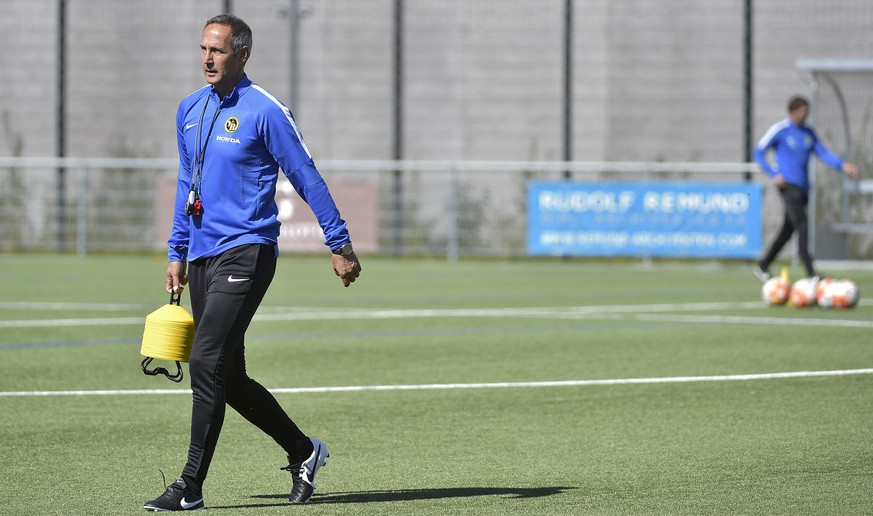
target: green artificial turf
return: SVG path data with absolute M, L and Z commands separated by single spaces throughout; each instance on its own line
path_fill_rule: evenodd
M 863 296 L 873 290 L 873 271 L 857 270 L 833 274 L 853 279 L 861 288 L 863 304 L 851 310 L 798 309 L 760 304 L 760 286 L 743 263 L 541 260 L 457 262 L 364 258 L 364 274 L 346 290 L 330 270 L 330 258 L 282 256 L 275 280 L 246 338 L 248 372 L 271 390 L 304 431 L 327 442 L 332 455 L 319 474 L 313 503 L 301 508 L 284 504 L 290 484 L 281 449 L 229 409 L 204 493 L 208 511 L 220 514 L 509 514 L 864 514 L 873 506 L 873 424 L 873 375 L 857 371 L 873 367 L 873 307 Z M 187 385 L 141 374 L 139 349 L 145 315 L 168 301 L 163 291 L 164 260 L 157 256 L 106 256 L 0 255 L 0 440 L 4 449 L 0 466 L 1 514 L 141 514 L 143 503 L 163 492 L 161 470 L 170 482 L 181 471 L 187 449 L 190 403 Z M 737 375 L 855 370 L 852 374 L 738 380 Z

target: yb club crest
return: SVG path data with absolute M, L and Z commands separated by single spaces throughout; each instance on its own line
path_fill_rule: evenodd
M 224 127 L 225 131 L 230 134 L 236 131 L 239 125 L 239 120 L 234 116 L 230 116 L 226 121 Z

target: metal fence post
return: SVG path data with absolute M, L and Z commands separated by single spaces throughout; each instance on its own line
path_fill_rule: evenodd
M 393 159 L 398 162 L 403 159 L 403 135 L 404 104 L 403 99 L 404 91 L 403 40 L 404 22 L 404 0 L 394 0 L 393 9 L 393 46 L 392 50 L 393 68 L 392 76 L 393 86 Z M 403 255 L 403 170 L 398 166 L 393 173 L 393 181 L 392 190 L 394 205 L 391 254 L 396 258 Z
M 66 82 L 67 78 L 66 67 L 67 54 L 66 49 L 66 23 L 67 17 L 66 0 L 57 0 L 57 7 L 58 11 L 57 24 L 58 37 L 57 42 L 58 77 L 56 87 L 56 123 L 57 127 L 56 138 L 56 156 L 62 158 L 66 156 L 66 144 L 65 140 L 66 126 Z M 58 209 L 57 216 L 57 251 L 63 253 L 66 249 L 66 229 L 67 224 L 66 205 L 66 170 L 62 165 L 57 167 L 56 176 L 57 204 Z
M 449 186 L 448 215 L 447 256 L 449 262 L 456 262 L 458 258 L 459 246 L 459 215 L 458 211 L 459 207 L 458 202 L 459 195 L 458 164 L 453 162 L 450 167 L 449 172 Z
M 810 191 L 807 210 L 808 218 L 807 231 L 808 241 L 807 246 L 811 253 L 815 253 L 816 245 L 817 211 L 817 204 L 816 200 L 817 188 L 817 179 L 816 170 L 817 164 L 814 159 L 810 159 L 807 164 L 808 176 L 808 182 Z M 819 94 L 820 77 L 817 72 L 813 72 L 810 87 L 811 94 L 809 99 L 810 105 L 808 120 L 809 125 L 815 127 L 817 119 L 817 113 Z M 796 266 L 799 262 L 799 253 L 796 242 L 800 239 L 796 232 L 792 236 L 791 242 L 792 256 L 792 264 Z
M 80 162 L 77 168 L 78 181 L 77 204 L 77 254 L 84 257 L 87 253 L 87 223 L 88 174 L 88 169 L 84 162 Z

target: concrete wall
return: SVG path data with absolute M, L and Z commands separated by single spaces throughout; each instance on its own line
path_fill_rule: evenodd
M 739 161 L 743 159 L 742 94 L 742 3 L 734 0 L 620 0 L 576 0 L 575 10 L 573 156 L 579 160 Z M 410 159 L 554 160 L 562 157 L 562 34 L 563 0 L 405 0 L 404 156 Z M 222 8 L 223 1 L 186 0 L 118 1 L 110 0 L 68 0 L 67 156 L 131 155 L 146 157 L 175 157 L 173 122 L 177 101 L 204 83 L 199 70 L 199 37 L 203 22 Z M 384 159 L 392 156 L 392 0 L 300 0 L 306 14 L 302 22 L 299 105 L 292 106 L 308 144 L 318 159 Z M 808 78 L 793 68 L 798 57 L 864 58 L 873 54 L 873 3 L 860 0 L 824 3 L 814 0 L 773 0 L 755 3 L 754 139 L 784 114 L 786 97 L 807 90 Z M 55 155 L 56 130 L 56 0 L 5 0 L 0 25 L 0 71 L 4 90 L 0 98 L 0 154 Z M 286 101 L 290 98 L 290 0 L 237 1 L 234 10 L 254 28 L 254 53 L 247 70 L 252 79 Z

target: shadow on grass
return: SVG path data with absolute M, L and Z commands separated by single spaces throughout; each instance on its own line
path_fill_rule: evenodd
M 317 494 L 310 500 L 314 504 L 337 504 L 390 502 L 452 498 L 463 498 L 483 496 L 499 496 L 509 498 L 535 498 L 555 495 L 576 488 L 572 487 L 505 488 L 473 487 L 461 488 L 436 488 L 345 492 Z M 209 506 L 210 509 L 226 509 L 267 507 L 288 505 L 286 501 L 288 494 L 253 495 L 252 498 L 268 500 L 283 500 L 283 503 L 264 503 L 246 504 L 231 506 Z

